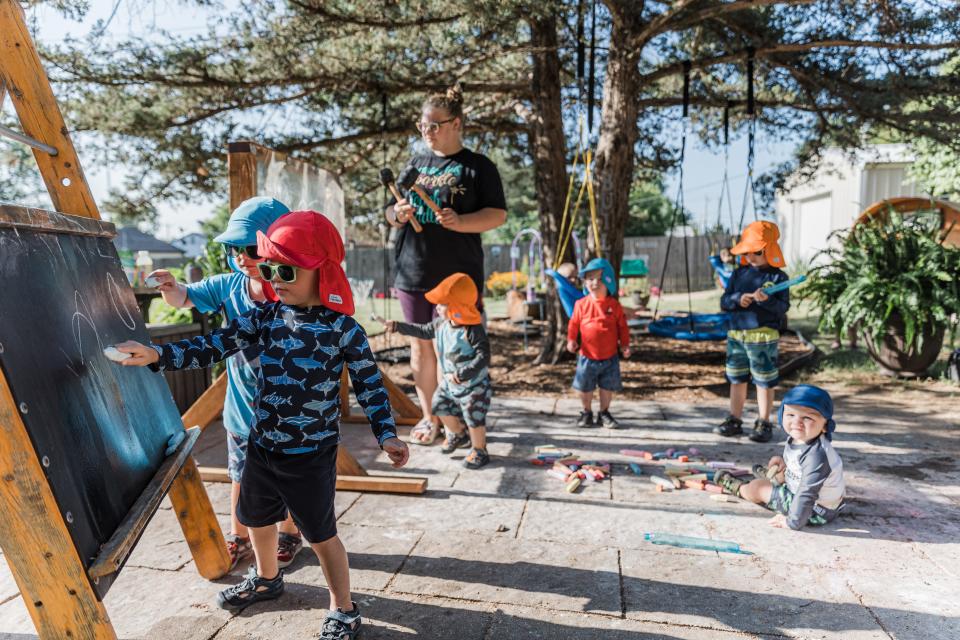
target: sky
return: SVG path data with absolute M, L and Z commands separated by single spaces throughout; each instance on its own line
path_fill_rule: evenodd
M 99 37 L 104 41 L 121 40 L 133 37 L 148 39 L 160 28 L 176 35 L 189 36 L 208 33 L 207 19 L 211 9 L 185 6 L 171 0 L 91 0 L 89 13 L 81 23 L 65 18 L 49 7 L 37 5 L 27 10 L 35 28 L 34 37 L 43 43 L 54 43 L 71 36 L 77 38 L 85 37 L 100 19 L 106 25 Z M 698 226 L 706 222 L 709 226 L 716 222 L 718 201 L 721 193 L 724 160 L 722 152 L 707 150 L 694 143 L 689 147 L 684 167 L 684 202 Z M 199 220 L 208 215 L 215 203 L 210 200 L 187 204 L 161 205 L 157 236 L 169 240 L 199 230 Z M 734 215 L 739 218 L 746 177 L 746 138 L 731 141 L 728 172 Z M 122 184 L 123 174 L 119 169 L 108 170 L 92 158 L 81 158 L 96 201 L 103 201 L 110 187 Z M 758 134 L 756 153 L 756 173 L 761 172 L 789 158 L 793 151 L 793 145 L 779 140 L 769 140 Z M 675 173 L 667 176 L 667 195 L 674 200 L 677 192 L 677 177 Z M 226 0 L 227 7 L 235 4 L 235 0 Z M 725 203 L 723 219 L 728 220 Z

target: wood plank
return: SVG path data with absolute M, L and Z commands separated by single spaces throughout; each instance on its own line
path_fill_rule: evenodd
M 400 416 L 406 418 L 415 418 L 418 422 L 423 416 L 422 411 L 390 378 L 387 374 L 382 372 L 384 385 L 387 390 L 392 409 Z
M 55 209 L 76 215 L 100 219 L 99 211 L 82 170 L 79 159 L 48 79 L 26 25 L 21 8 L 16 0 L 0 0 L 0 72 L 18 116 L 24 133 L 28 136 L 53 147 L 59 152 L 55 157 L 34 148 L 34 155 Z
M 199 426 L 202 431 L 222 413 L 227 385 L 227 378 L 225 372 L 218 376 L 215 380 L 182 416 L 183 421 L 185 426 Z
M 428 479 L 424 477 L 404 477 L 368 475 L 364 476 L 337 476 L 336 489 L 342 491 L 354 491 L 411 494 L 422 494 L 426 491 Z
M 357 476 L 337 475 L 336 489 L 342 491 L 362 491 L 411 494 L 421 494 L 425 492 L 428 480 L 423 477 L 404 477 L 368 475 L 364 476 Z M 202 479 L 206 482 L 231 483 L 230 479 L 226 468 L 218 467 L 199 467 Z
M 161 501 L 189 456 L 201 432 L 197 426 L 187 430 L 186 436 L 174 453 L 166 457 L 149 483 L 112 536 L 102 547 L 96 561 L 89 567 L 88 574 L 92 579 L 103 577 L 118 571 L 130 553 L 157 509 Z
M 230 207 L 232 211 L 244 201 L 257 195 L 256 158 L 248 143 L 239 142 L 228 144 L 228 167 Z
M 341 417 L 341 423 L 358 424 L 369 424 L 369 422 L 365 415 L 361 413 L 362 414 L 350 414 L 349 416 Z M 399 426 L 414 426 L 420 422 L 420 418 L 413 417 L 409 418 L 398 416 L 394 416 L 395 423 Z
M 223 534 L 201 479 L 194 459 L 190 455 L 171 487 L 168 495 L 200 575 L 206 579 L 214 581 L 229 572 L 230 560 Z
M 0 511 L 6 515 L 0 523 L 0 544 L 39 636 L 43 640 L 70 638 L 80 640 L 115 640 L 116 636 L 103 604 L 97 598 L 34 449 L 4 374 L 0 371 L 0 495 Z
M 338 475 L 351 476 L 365 476 L 369 474 L 348 450 L 347 447 L 341 444 L 338 448 L 336 466 L 336 471 Z
M 44 232 L 95 237 L 101 237 L 112 239 L 117 236 L 115 226 L 110 222 L 35 208 L 9 204 L 0 204 L 0 227 L 14 228 L 20 230 Z

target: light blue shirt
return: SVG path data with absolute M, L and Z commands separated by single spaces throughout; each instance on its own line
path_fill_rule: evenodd
M 227 389 L 223 412 L 223 422 L 226 429 L 234 435 L 244 438 L 248 437 L 254 418 L 254 399 L 256 394 L 258 373 L 260 365 L 258 351 L 253 349 L 249 360 L 243 351 L 226 360 L 227 376 Z M 189 299 L 201 313 L 211 313 L 223 310 L 229 322 L 256 307 L 257 303 L 249 295 L 247 275 L 235 273 L 214 275 L 199 282 L 186 285 Z

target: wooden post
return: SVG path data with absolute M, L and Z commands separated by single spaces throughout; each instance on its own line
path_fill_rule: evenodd
M 186 428 L 198 426 L 203 430 L 222 413 L 227 385 L 226 372 L 218 376 L 215 380 L 182 416 L 182 420 Z
M 231 211 L 244 201 L 257 195 L 256 170 L 256 158 L 250 147 L 249 143 L 242 142 L 228 144 L 228 166 L 230 207 Z
M 56 156 L 34 149 L 34 155 L 55 209 L 74 215 L 99 218 L 99 211 L 83 173 L 80 162 L 36 49 L 27 29 L 19 3 L 15 0 L 0 0 L 0 78 L 5 84 L 14 105 L 24 133 L 28 136 L 55 148 L 58 152 Z
M 70 638 L 80 640 L 117 640 L 103 603 L 98 599 L 79 556 L 36 454 L 4 374 L 0 371 L 0 509 L 6 516 L 0 530 L 0 543 L 20 591 L 25 605 L 42 640 Z

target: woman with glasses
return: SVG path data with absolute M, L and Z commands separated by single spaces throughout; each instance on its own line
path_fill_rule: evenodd
M 430 95 L 423 104 L 417 125 L 428 152 L 413 156 L 408 165 L 418 171 L 417 185 L 441 208 L 436 214 L 420 196 L 411 190 L 406 197 L 388 207 L 385 212 L 387 222 L 399 230 L 396 245 L 396 287 L 406 323 L 428 324 L 434 318 L 434 307 L 423 295 L 453 273 L 467 273 L 482 293 L 484 285 L 484 258 L 480 234 L 504 224 L 506 217 L 506 203 L 499 171 L 490 159 L 465 147 L 462 138 L 464 122 L 462 89 L 457 85 L 442 93 Z M 431 341 L 411 337 L 411 367 L 424 418 L 411 433 L 412 443 L 431 445 L 439 434 L 440 422 L 431 412 L 431 402 L 437 386 L 437 356 Z M 421 223 L 424 232 L 418 234 L 406 222 L 415 217 Z
M 272 223 L 290 211 L 287 206 L 272 198 L 256 197 L 242 202 L 231 215 L 225 231 L 214 239 L 224 247 L 231 273 L 208 276 L 199 282 L 188 284 L 179 283 L 169 271 L 160 269 L 151 273 L 165 302 L 177 308 L 195 308 L 204 313 L 223 312 L 228 322 L 253 309 L 259 304 L 279 300 L 268 281 L 262 279 L 257 267 L 263 262 L 257 252 L 257 230 L 266 232 Z M 246 458 L 247 442 L 253 420 L 253 403 L 256 392 L 259 363 L 258 355 L 255 350 L 248 358 L 242 351 L 226 360 L 227 388 L 223 411 L 223 424 L 227 433 L 228 473 L 232 482 L 231 507 L 231 532 L 226 538 L 232 568 L 253 554 L 247 528 L 238 521 L 236 513 L 240 479 Z M 279 527 L 278 563 L 283 567 L 288 566 L 302 547 L 302 539 L 296 526 L 289 517 Z

